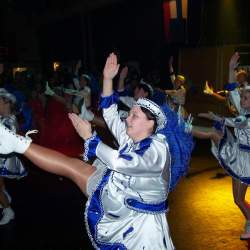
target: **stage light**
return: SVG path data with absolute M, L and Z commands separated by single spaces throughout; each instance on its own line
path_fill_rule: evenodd
M 60 65 L 60 63 L 58 62 L 53 62 L 53 70 L 56 71 L 59 69 Z

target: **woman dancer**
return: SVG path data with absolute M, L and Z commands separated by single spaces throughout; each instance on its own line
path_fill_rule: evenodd
M 246 202 L 245 197 L 248 185 L 250 184 L 250 87 L 248 86 L 241 90 L 240 107 L 241 105 L 241 115 L 237 117 L 233 118 L 222 118 L 212 113 L 202 113 L 198 116 L 218 121 L 226 126 L 234 127 L 235 138 L 228 129 L 225 129 L 223 137 L 217 133 L 210 133 L 211 138 L 215 143 L 212 144 L 212 151 L 215 156 L 219 161 L 221 166 L 233 177 L 233 192 L 234 200 L 236 204 L 240 209 L 246 219 L 245 231 L 240 237 L 242 240 L 250 238 L 250 211 L 249 207 Z
M 167 121 L 164 113 L 159 106 L 147 99 L 138 99 L 136 105 L 133 106 L 125 123 L 121 121 L 117 111 L 116 97 L 113 93 L 113 87 L 112 80 L 118 72 L 119 66 L 115 55 L 111 54 L 108 58 L 103 72 L 104 78 L 103 91 L 101 103 L 105 120 L 119 143 L 119 149 L 115 150 L 104 144 L 96 134 L 92 132 L 90 123 L 74 114 L 69 115 L 72 122 L 78 133 L 85 141 L 85 161 L 96 155 L 101 160 L 97 168 L 74 158 L 68 157 L 55 151 L 31 143 L 31 139 L 19 136 L 0 125 L 0 142 L 8 142 L 0 145 L 0 153 L 8 153 L 13 151 L 23 154 L 35 164 L 44 170 L 67 177 L 74 181 L 85 195 L 89 197 L 86 207 L 86 224 L 91 241 L 96 249 L 153 249 L 174 249 L 165 215 L 167 208 L 166 201 L 170 186 L 170 155 L 166 137 L 158 132 L 165 127 Z
M 4 178 L 19 178 L 24 177 L 27 173 L 24 168 L 21 162 L 17 157 L 15 153 L 12 153 L 5 156 L 1 155 L 0 162 L 0 207 L 3 208 L 2 217 L 0 221 L 0 225 L 4 225 L 8 223 L 15 218 L 15 214 L 13 210 L 10 205 L 11 199 L 5 188 Z M 5 89 L 1 88 L 0 91 L 0 123 L 4 125 L 10 129 L 10 130 L 15 132 L 17 128 L 17 123 L 16 118 L 14 114 L 15 108 L 15 104 L 16 100 L 15 96 L 6 91 Z

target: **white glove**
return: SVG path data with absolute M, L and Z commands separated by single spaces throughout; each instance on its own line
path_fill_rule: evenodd
M 8 154 L 14 152 L 22 154 L 27 150 L 30 145 L 32 141 L 32 139 L 28 137 L 23 137 L 25 136 L 18 135 L 4 126 L 5 125 L 0 124 L 0 153 L 3 154 Z
M 46 89 L 44 93 L 47 95 L 51 96 L 55 95 L 55 93 L 50 87 L 47 81 L 46 83 Z
M 83 102 L 83 104 L 81 108 L 81 113 L 79 115 L 80 118 L 88 121 L 92 121 L 94 119 L 94 115 L 92 111 L 88 110 L 85 105 L 85 102 Z
M 63 91 L 65 93 L 71 95 L 77 95 L 82 96 L 78 93 L 80 92 L 77 90 L 64 88 Z
M 192 126 L 193 118 L 191 114 L 190 113 L 185 123 L 185 132 L 187 133 L 191 133 L 193 125 Z

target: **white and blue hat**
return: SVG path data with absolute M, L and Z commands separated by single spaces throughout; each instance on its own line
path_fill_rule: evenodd
M 156 118 L 157 125 L 156 132 L 164 128 L 167 122 L 167 118 L 165 114 L 159 106 L 154 102 L 146 98 L 139 98 L 135 104 L 146 109 L 150 111 Z
M 0 97 L 4 97 L 12 102 L 12 103 L 16 103 L 16 97 L 12 94 L 8 92 L 5 88 L 0 88 Z

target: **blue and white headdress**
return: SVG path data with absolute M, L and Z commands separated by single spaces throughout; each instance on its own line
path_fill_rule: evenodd
M 8 92 L 5 88 L 0 88 L 0 97 L 4 97 L 11 101 L 12 103 L 16 103 L 16 97 L 12 94 Z
M 142 84 L 148 87 L 149 91 L 150 91 L 150 95 L 153 96 L 154 92 L 153 88 L 150 84 L 146 82 L 142 79 L 140 80 L 140 84 Z
M 156 132 L 164 128 L 167 122 L 167 118 L 161 108 L 154 102 L 146 98 L 139 98 L 136 103 L 136 105 L 137 105 L 144 108 L 148 110 L 156 117 L 157 125 Z
M 84 77 L 90 81 L 91 81 L 91 77 L 90 76 L 86 74 L 84 74 L 80 75 Z

